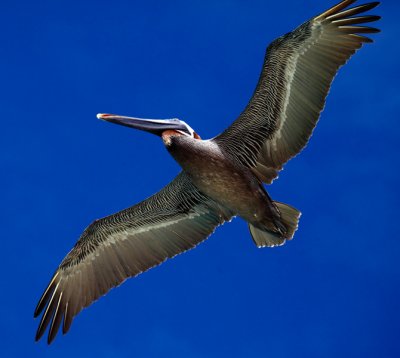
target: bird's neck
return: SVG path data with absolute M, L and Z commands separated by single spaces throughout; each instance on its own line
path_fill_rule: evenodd
M 170 138 L 170 144 L 165 146 L 169 152 L 180 165 L 182 169 L 190 173 L 194 170 L 199 170 L 200 167 L 206 166 L 211 158 L 220 154 L 216 144 L 206 139 L 205 141 L 185 136 L 174 137 L 176 136 Z

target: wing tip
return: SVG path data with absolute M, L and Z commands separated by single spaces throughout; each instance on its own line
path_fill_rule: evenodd
M 377 28 L 366 26 L 338 26 L 339 31 L 346 33 L 352 34 L 367 33 L 377 33 L 381 32 L 381 30 Z
M 41 313 L 46 306 L 46 305 L 49 301 L 54 291 L 56 278 L 57 278 L 59 273 L 57 271 L 53 276 L 44 292 L 39 300 L 37 305 L 34 311 L 34 318 L 37 318 Z
M 57 332 L 54 334 L 55 333 L 51 334 L 51 332 L 49 332 L 47 339 L 47 345 L 50 345 L 54 340 L 56 336 Z
M 353 38 L 361 43 L 373 43 L 374 41 L 374 40 L 368 37 L 360 35 L 354 34 L 349 34 L 351 35 L 347 35 Z
M 35 336 L 35 342 L 38 342 L 41 338 L 42 337 L 44 332 L 39 332 L 39 330 L 37 330 Z
M 35 337 L 35 342 L 41 339 L 51 321 L 50 333 L 54 323 L 58 311 L 62 294 L 58 289 L 60 282 L 58 282 L 53 288 L 56 274 L 51 281 L 48 287 L 42 297 L 46 298 L 40 300 L 36 311 L 35 309 L 35 314 L 39 315 L 45 306 L 46 308 L 43 314 L 37 330 Z M 51 286 L 51 292 L 49 289 Z
M 358 6 L 344 10 L 348 7 L 356 2 L 358 0 L 345 0 L 330 8 L 313 19 L 319 21 L 326 19 L 332 20 L 337 18 L 341 16 L 346 16 L 355 15 L 359 13 L 366 12 L 375 8 L 382 3 L 378 1 L 362 4 Z
M 370 6 L 374 6 L 372 7 L 374 8 L 380 5 L 382 3 L 380 1 L 376 1 L 374 2 L 368 3 L 372 5 Z
M 64 312 L 63 304 L 62 299 L 63 295 L 63 291 L 61 291 L 57 301 L 57 305 L 54 312 L 51 324 L 50 326 L 47 340 L 47 344 L 51 344 L 51 343 L 55 338 L 59 330 L 60 324 L 61 324 Z
M 342 10 L 349 6 L 357 1 L 358 0 L 344 0 L 339 3 L 333 6 L 325 11 L 319 15 L 315 17 L 315 20 L 321 20 L 338 13 Z

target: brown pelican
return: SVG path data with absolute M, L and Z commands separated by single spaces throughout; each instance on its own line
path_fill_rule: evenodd
M 34 314 L 36 318 L 44 309 L 35 340 L 40 339 L 49 325 L 48 344 L 54 339 L 61 324 L 63 333 L 69 330 L 73 319 L 80 311 L 128 278 L 139 274 L 178 254 L 194 247 L 208 237 L 217 227 L 235 216 L 240 216 L 248 222 L 251 235 L 257 247 L 281 245 L 292 238 L 297 228 L 300 212 L 291 206 L 271 200 L 262 183 L 270 184 L 287 161 L 300 152 L 307 143 L 322 111 L 330 85 L 338 69 L 364 44 L 373 41 L 361 34 L 376 33 L 377 29 L 359 25 L 378 20 L 379 16 L 359 15 L 376 7 L 380 3 L 374 2 L 349 8 L 357 0 L 344 0 L 335 6 L 306 22 L 293 31 L 273 41 L 268 47 L 259 81 L 250 102 L 234 123 L 221 134 L 210 140 L 204 140 L 186 123 L 177 119 L 161 120 L 149 120 L 109 114 L 98 114 L 100 119 L 149 132 L 161 137 L 168 151 L 181 166 L 183 170 L 174 180 L 156 194 L 134 206 L 110 216 L 95 221 L 85 230 L 76 244 L 60 264 L 38 304 Z

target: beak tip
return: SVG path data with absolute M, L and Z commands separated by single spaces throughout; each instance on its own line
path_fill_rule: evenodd
M 99 119 L 104 119 L 106 115 L 102 113 L 99 113 L 95 116 Z

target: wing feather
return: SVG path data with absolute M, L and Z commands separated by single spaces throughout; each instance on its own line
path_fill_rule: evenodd
M 345 0 L 299 27 L 295 30 L 273 41 L 267 50 L 262 72 L 258 83 L 252 98 L 244 111 L 232 125 L 214 139 L 223 149 L 242 163 L 252 168 L 255 174 L 264 182 L 271 183 L 286 162 L 304 148 L 312 134 L 324 105 L 331 83 L 339 68 L 365 43 L 372 42 L 372 40 L 360 34 L 367 34 L 379 32 L 376 28 L 358 25 L 380 20 L 379 16 L 369 15 L 350 17 L 361 14 L 376 7 L 379 3 L 375 2 L 345 9 L 356 0 Z
M 111 289 L 119 285 L 128 278 L 139 274 L 178 254 L 194 247 L 209 236 L 219 225 L 232 217 L 232 213 L 198 191 L 186 174 L 182 172 L 177 178 L 155 195 L 136 205 L 111 216 L 96 221 L 86 229 L 74 247 L 61 263 L 38 303 L 35 313 L 35 318 L 44 310 L 37 332 L 36 340 L 40 339 L 49 325 L 48 344 L 54 339 L 62 323 L 62 330 L 65 334 L 70 328 L 74 317 L 84 308 L 88 306 Z

